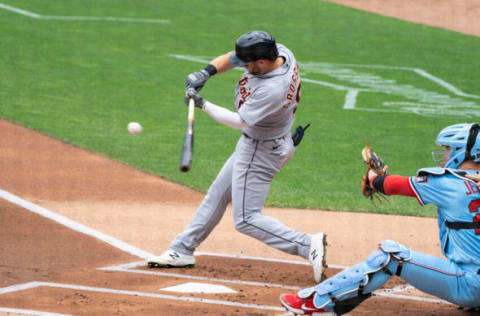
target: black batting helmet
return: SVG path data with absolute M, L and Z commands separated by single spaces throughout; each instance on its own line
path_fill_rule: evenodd
M 262 31 L 252 31 L 240 36 L 236 42 L 235 49 L 235 53 L 231 55 L 230 60 L 231 64 L 235 66 L 242 66 L 260 59 L 266 59 L 274 62 L 278 56 L 278 51 L 275 40 L 269 33 Z

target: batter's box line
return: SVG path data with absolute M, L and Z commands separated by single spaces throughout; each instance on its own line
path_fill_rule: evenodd
M 37 282 L 35 281 L 16 285 L 5 288 L 0 288 L 0 295 L 25 290 L 33 289 L 41 287 L 47 287 L 81 291 L 95 292 L 140 297 L 172 300 L 197 303 L 220 305 L 232 307 L 253 309 L 262 310 L 267 310 L 285 312 L 284 308 L 276 306 L 252 304 L 227 301 L 194 297 L 180 296 L 143 292 L 126 290 L 122 290 L 106 288 L 88 286 L 68 284 L 45 282 Z
M 247 281 L 235 279 L 226 279 L 214 278 L 191 275 L 158 271 L 149 270 L 134 269 L 135 267 L 146 264 L 145 260 L 140 262 L 131 263 L 124 265 L 119 265 L 108 267 L 100 268 L 97 270 L 119 272 L 134 273 L 139 274 L 160 276 L 176 278 L 203 281 L 216 282 L 234 284 L 238 284 L 250 286 L 278 288 L 280 288 L 297 291 L 301 289 L 301 287 L 295 286 L 291 286 L 280 284 L 259 282 L 251 281 Z
M 135 267 L 146 265 L 146 261 L 138 261 L 130 263 L 99 268 L 98 270 L 123 272 L 162 276 L 205 281 L 238 284 L 263 287 L 268 287 L 281 288 L 295 290 L 300 290 L 302 287 L 279 284 L 250 281 L 213 278 L 181 274 L 157 271 L 134 269 Z M 290 260 L 257 257 L 253 256 L 235 255 L 206 252 L 196 252 L 194 256 L 211 256 L 236 259 L 242 259 L 260 261 L 281 263 L 303 265 L 310 265 L 310 263 Z M 329 265 L 329 267 L 345 270 L 346 266 L 334 265 Z
M 73 230 L 90 236 L 107 243 L 125 252 L 146 260 L 147 258 L 153 257 L 153 254 L 144 251 L 122 241 L 74 221 L 64 216 L 62 216 L 52 211 L 25 200 L 9 192 L 0 189 L 0 197 L 23 208 L 39 215 L 45 217 Z M 99 269 L 116 269 L 114 271 L 134 272 L 130 269 L 141 264 L 146 264 L 145 260 L 140 262 L 130 263 L 126 265 L 120 265 Z M 377 296 L 381 296 L 404 299 L 413 299 L 412 296 L 402 296 L 389 293 L 385 293 L 381 292 L 375 292 Z M 258 260 L 258 257 L 252 257 L 236 255 L 224 255 L 222 256 L 236 258 Z M 425 302 L 449 303 L 445 301 L 441 300 L 434 300 L 426 298 L 419 298 L 413 300 L 427 301 Z M 223 254 L 221 254 L 202 252 L 197 252 L 196 255 L 211 255 L 218 256 Z M 309 264 L 305 262 L 282 260 L 279 262 L 286 262 L 298 264 Z M 260 258 L 267 261 L 277 261 L 280 259 L 272 259 Z M 139 270 L 146 274 L 149 271 Z M 346 267 L 336 266 L 342 269 Z M 0 296 L 2 293 L 2 289 L 0 289 Z M 333 265 L 328 265 L 331 267 L 336 267 Z
M 212 278 L 190 275 L 165 272 L 149 270 L 134 269 L 139 266 L 146 265 L 147 261 L 138 261 L 130 263 L 116 265 L 100 268 L 97 270 L 107 271 L 133 273 L 169 277 L 184 279 L 235 284 L 263 287 L 282 288 L 297 291 L 303 288 L 303 287 L 271 283 L 267 283 L 251 281 Z M 412 296 L 393 294 L 415 289 L 412 285 L 407 284 L 405 285 L 400 285 L 391 289 L 386 289 L 374 291 L 372 295 L 379 297 L 384 297 L 397 299 L 419 301 L 433 303 L 437 303 L 452 304 L 449 302 L 444 300 L 431 298 Z M 269 259 L 265 261 L 274 261 L 278 259 Z M 203 254 L 201 255 L 205 255 L 207 254 L 202 252 L 195 255 Z M 295 263 L 304 264 L 301 262 L 294 261 Z M 258 257 L 249 257 L 257 260 Z M 210 255 L 219 255 L 217 254 L 207 253 Z

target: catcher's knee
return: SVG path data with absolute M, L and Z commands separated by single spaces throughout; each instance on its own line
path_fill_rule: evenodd
M 411 257 L 411 252 L 407 247 L 391 240 L 385 240 L 379 243 L 379 247 L 368 256 L 367 260 L 343 271 L 314 287 L 302 290 L 297 294 L 301 297 L 305 298 L 314 295 L 314 303 L 317 308 L 326 308 L 340 314 L 348 312 L 354 308 L 371 295 L 371 292 L 380 287 L 393 275 L 401 273 L 401 262 L 408 261 Z

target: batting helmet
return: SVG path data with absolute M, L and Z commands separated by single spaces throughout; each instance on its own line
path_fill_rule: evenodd
M 278 56 L 278 51 L 275 40 L 269 33 L 262 31 L 252 31 L 240 36 L 236 42 L 235 49 L 235 53 L 230 56 L 230 63 L 235 66 L 243 66 L 249 63 L 262 59 L 266 59 L 274 62 Z
M 480 125 L 475 123 L 464 123 L 462 124 L 457 124 L 444 128 L 437 137 L 436 144 L 443 146 L 448 146 L 452 149 L 449 156 L 444 166 L 446 168 L 457 168 L 462 162 L 470 160 L 480 164 L 480 139 L 479 135 Z

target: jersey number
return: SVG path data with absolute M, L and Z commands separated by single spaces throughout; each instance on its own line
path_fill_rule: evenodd
M 480 206 L 480 199 L 475 199 L 477 200 L 472 200 L 469 205 L 469 209 L 471 213 L 474 213 L 479 212 Z M 476 214 L 473 219 L 473 222 L 480 222 L 480 213 L 478 214 Z M 480 235 L 480 229 L 475 229 L 475 233 L 476 235 Z

